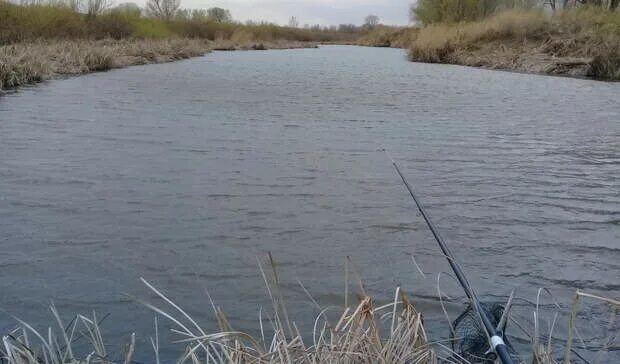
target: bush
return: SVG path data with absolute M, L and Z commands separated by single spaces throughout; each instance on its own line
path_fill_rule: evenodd
M 60 5 L 35 5 L 19 6 L 0 0 L 0 39 L 0 43 L 4 44 L 41 38 L 75 38 L 84 37 L 87 33 L 87 28 L 83 17 L 66 6 Z
M 496 12 L 501 11 L 518 8 L 523 9 L 530 9 L 535 7 L 541 3 L 536 0 L 522 0 L 517 3 L 512 0 L 418 0 L 417 4 L 412 5 L 410 12 L 411 19 L 419 22 L 425 25 L 436 23 L 454 23 L 464 21 L 474 21 L 488 16 Z
M 453 24 L 435 24 L 424 27 L 420 30 L 416 39 L 411 43 L 410 55 L 412 59 L 430 62 L 449 62 L 451 54 L 456 50 L 463 50 L 478 42 L 488 42 L 498 40 L 520 41 L 526 39 L 540 39 L 545 38 L 547 33 L 551 31 L 551 23 L 549 18 L 540 11 L 520 11 L 516 10 L 500 13 L 481 21 Z
M 112 38 L 117 40 L 130 37 L 134 32 L 134 26 L 131 24 L 139 19 L 133 14 L 120 11 L 113 11 L 111 12 L 97 17 L 88 21 L 88 27 L 90 36 L 96 39 Z
M 144 18 L 139 18 L 133 20 L 131 24 L 133 31 L 133 36 L 139 38 L 145 38 L 160 39 L 164 38 L 173 37 L 176 35 L 164 22 L 154 19 Z
M 600 8 L 584 7 L 560 12 L 554 15 L 545 14 L 541 11 L 509 11 L 500 13 L 479 21 L 450 24 L 432 24 L 421 28 L 416 39 L 411 42 L 409 48 L 409 59 L 416 61 L 463 64 L 496 68 L 513 68 L 522 65 L 520 59 L 530 59 L 536 71 L 562 74 L 571 72 L 571 67 L 581 75 L 604 79 L 620 79 L 620 13 L 606 11 Z M 503 53 L 505 58 L 496 57 Z
M 419 28 L 393 27 L 379 25 L 363 36 L 357 41 L 357 44 L 367 46 L 384 47 L 405 48 L 415 40 Z
M 75 11 L 59 2 L 54 2 L 49 5 L 17 5 L 0 0 L 0 45 L 42 39 L 102 39 L 106 38 L 121 39 L 133 37 L 158 39 L 172 37 L 183 37 L 213 40 L 229 40 L 233 37 L 263 41 L 303 41 L 318 42 L 325 41 L 354 40 L 358 34 L 349 32 L 339 32 L 337 28 L 331 29 L 318 26 L 308 29 L 302 29 L 290 27 L 283 27 L 268 23 L 257 23 L 245 24 L 217 21 L 198 11 L 183 11 L 172 21 L 142 17 L 139 11 L 132 7 L 124 6 L 93 17 Z

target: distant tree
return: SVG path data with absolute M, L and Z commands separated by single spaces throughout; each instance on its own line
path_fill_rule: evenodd
M 47 4 L 54 5 L 54 4 L 67 6 L 75 12 L 84 13 L 86 14 L 88 19 L 93 19 L 107 10 L 111 8 L 113 0 L 51 0 L 47 1 L 39 0 L 22 0 L 19 2 L 23 5 L 36 5 Z
M 82 4 L 81 0 L 67 0 L 66 5 L 74 11 L 76 12 L 80 12 L 82 9 Z M 22 0 L 21 3 L 23 5 L 28 5 L 28 1 L 26 1 Z
M 369 15 L 365 18 L 364 25 L 365 27 L 369 29 L 371 29 L 378 25 L 380 20 L 378 16 L 374 15 Z
M 191 17 L 191 13 L 193 12 L 189 9 L 178 9 L 174 16 L 176 20 L 189 20 Z
M 209 19 L 209 17 L 208 13 L 206 9 L 193 9 L 191 12 L 191 19 L 195 21 L 205 21 Z
M 207 14 L 210 19 L 217 22 L 222 23 L 227 23 L 232 22 L 232 18 L 231 14 L 229 10 L 217 7 L 214 7 L 207 10 Z
M 165 20 L 171 20 L 179 9 L 181 0 L 148 0 L 146 5 L 146 9 L 148 14 Z
M 352 24 L 341 24 L 338 26 L 338 30 L 339 32 L 348 33 L 354 33 L 358 30 L 356 25 Z
M 123 13 L 138 15 L 138 17 L 141 13 L 141 9 L 136 3 L 130 2 L 124 2 L 126 3 L 121 3 L 116 6 L 114 9 Z
M 340 24 L 338 27 L 338 31 L 344 33 L 355 33 L 357 30 L 357 26 L 354 25 L 356 24 Z
M 453 23 L 463 21 L 471 21 L 483 18 L 503 9 L 518 8 L 526 9 L 535 7 L 548 6 L 553 10 L 557 8 L 560 0 L 416 0 L 418 1 L 410 6 L 410 18 L 412 22 L 418 22 L 424 24 L 443 22 Z M 562 0 L 566 3 L 570 0 Z M 582 2 L 585 0 L 578 0 L 577 1 Z
M 292 28 L 297 28 L 299 25 L 299 23 L 296 17 L 294 16 L 292 16 L 289 21 L 288 26 Z
M 441 22 L 448 22 L 471 21 L 479 18 L 482 7 L 481 1 L 477 0 L 471 1 L 437 0 L 418 0 L 416 4 L 412 5 L 410 14 L 413 20 L 425 24 Z
M 556 0 L 544 0 L 543 5 L 544 6 L 548 5 L 554 13 L 556 10 Z
M 88 19 L 92 19 L 103 13 L 105 11 L 110 8 L 112 4 L 112 0 L 87 0 L 86 5 L 86 12 Z

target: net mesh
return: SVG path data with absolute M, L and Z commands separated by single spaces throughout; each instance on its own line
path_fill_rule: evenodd
M 470 305 L 463 313 L 454 320 L 453 325 L 454 331 L 451 336 L 452 340 L 452 349 L 455 354 L 453 361 L 459 363 L 495 363 L 487 354 L 489 350 L 489 340 L 485 329 L 477 313 Z M 488 316 L 492 324 L 496 327 L 501 319 L 505 307 L 499 303 L 481 303 L 482 312 Z M 515 363 L 521 362 L 516 352 L 508 341 L 504 333 L 505 329 L 505 324 L 500 333 Z

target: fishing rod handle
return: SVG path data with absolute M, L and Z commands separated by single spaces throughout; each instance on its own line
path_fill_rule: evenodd
M 502 363 L 503 364 L 512 364 L 514 363 L 510 354 L 502 338 L 496 335 L 491 337 L 491 341 L 492 347 L 499 357 Z

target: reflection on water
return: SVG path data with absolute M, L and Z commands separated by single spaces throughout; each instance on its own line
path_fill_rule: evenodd
M 271 250 L 278 262 L 291 314 L 302 326 L 311 324 L 313 310 L 295 279 L 300 279 L 323 305 L 342 304 L 344 256 L 351 255 L 368 288 L 379 300 L 390 300 L 397 285 L 416 296 L 434 335 L 444 335 L 448 327 L 431 319 L 443 317 L 436 299 L 436 275 L 449 269 L 381 148 L 387 147 L 400 164 L 481 295 L 492 300 L 516 290 L 519 296 L 534 302 L 538 287 L 549 287 L 557 301 L 568 304 L 576 287 L 615 298 L 619 295 L 620 241 L 620 107 L 617 100 L 620 84 L 489 71 L 461 67 L 408 63 L 400 50 L 329 46 L 316 50 L 220 53 L 176 63 L 136 67 L 43 84 L 0 98 L 0 272 L 0 308 L 36 323 L 49 322 L 46 307 L 52 298 L 62 313 L 98 311 L 111 314 L 104 326 L 120 342 L 135 330 L 144 341 L 152 333 L 151 314 L 121 294 L 128 293 L 150 297 L 137 278 L 144 276 L 212 328 L 204 287 L 216 299 L 239 329 L 251 330 L 267 300 L 255 259 Z M 580 317 L 589 336 L 601 336 L 600 323 L 609 320 L 604 306 L 586 305 Z M 441 289 L 460 303 L 462 294 L 454 282 L 444 276 Z M 13 324 L 11 316 L 0 315 L 3 332 Z M 519 300 L 523 317 L 530 319 L 532 308 Z M 412 254 L 428 276 L 422 277 L 412 263 Z M 463 306 L 454 304 L 450 310 L 456 312 Z

